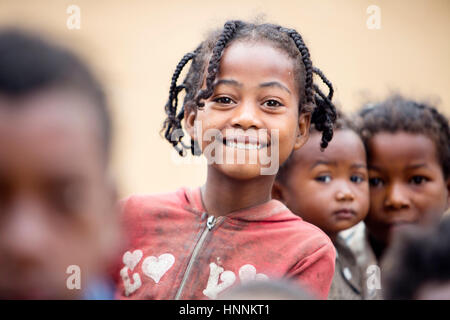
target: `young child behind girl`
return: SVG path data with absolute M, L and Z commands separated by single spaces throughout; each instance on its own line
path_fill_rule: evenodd
M 362 271 L 351 251 L 340 237 L 339 232 L 352 227 L 364 219 L 369 209 L 369 191 L 365 149 L 362 140 L 346 118 L 340 116 L 337 121 L 333 139 L 325 151 L 320 150 L 318 144 L 321 135 L 312 126 L 310 139 L 300 150 L 295 151 L 279 170 L 273 189 L 273 197 L 283 202 L 294 213 L 323 230 L 332 240 L 337 252 L 335 272 L 328 299 L 365 299 L 365 292 Z
M 311 63 L 309 52 L 300 35 L 294 30 L 270 24 L 253 24 L 240 21 L 228 21 L 224 28 L 208 37 L 194 52 L 186 54 L 177 66 L 171 82 L 169 100 L 165 108 L 168 116 L 164 124 L 166 138 L 183 155 L 186 147 L 181 140 L 183 134 L 182 123 L 191 137 L 191 152 L 196 155 L 203 153 L 208 159 L 207 179 L 204 186 L 194 189 L 182 188 L 172 193 L 131 197 L 123 202 L 123 220 L 130 243 L 122 258 L 121 279 L 118 292 L 118 298 L 147 299 L 213 299 L 233 285 L 250 281 L 288 277 L 322 299 L 327 297 L 334 270 L 335 253 L 331 241 L 321 230 L 294 215 L 279 201 L 271 200 L 271 190 L 277 170 L 264 174 L 267 162 L 263 161 L 264 152 L 271 157 L 271 163 L 283 163 L 294 149 L 298 149 L 307 141 L 311 119 L 323 132 L 323 137 L 316 142 L 325 148 L 332 137 L 332 125 L 335 118 L 335 109 L 331 102 L 332 92 L 326 97 L 313 83 L 313 72 L 318 73 L 331 88 L 331 84 Z M 177 86 L 177 80 L 183 68 L 191 59 L 192 64 L 183 83 Z M 177 111 L 178 94 L 182 89 L 186 91 L 183 107 Z M 222 163 L 219 154 L 232 156 Z M 251 161 L 252 151 L 257 151 L 256 161 Z M 199 133 L 199 122 L 205 135 Z M 244 159 L 239 159 L 239 152 Z
M 370 208 L 361 237 L 355 236 L 349 242 L 363 265 L 377 265 L 395 236 L 404 226 L 413 225 L 423 226 L 436 224 L 449 206 L 450 173 L 450 133 L 448 119 L 431 106 L 398 96 L 393 96 L 378 104 L 363 108 L 360 112 L 360 133 L 364 141 L 368 154 L 368 159 L 370 194 Z

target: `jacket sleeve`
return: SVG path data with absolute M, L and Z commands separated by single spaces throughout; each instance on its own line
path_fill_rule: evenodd
M 329 239 L 326 243 L 298 262 L 291 270 L 288 275 L 291 279 L 315 297 L 321 299 L 327 299 L 333 278 L 334 274 L 336 252 L 334 246 Z

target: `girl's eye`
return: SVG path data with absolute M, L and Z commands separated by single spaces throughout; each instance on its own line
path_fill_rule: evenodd
M 323 183 L 329 183 L 331 180 L 331 176 L 329 175 L 321 175 L 323 176 L 319 176 L 314 179 L 317 181 Z
M 379 178 L 370 178 L 369 181 L 370 186 L 377 187 L 383 185 L 383 181 Z
M 415 176 L 411 178 L 409 182 L 413 184 L 420 185 L 428 181 L 428 179 L 422 176 Z
M 283 105 L 279 102 L 279 101 L 271 99 L 272 100 L 268 100 L 262 104 L 268 107 L 278 107 Z
M 232 103 L 234 101 L 231 98 L 227 97 L 219 97 L 215 99 L 212 101 L 222 104 L 227 105 Z
M 356 175 L 352 175 L 350 178 L 350 180 L 351 182 L 359 184 L 360 183 L 364 181 L 364 178 L 360 176 Z

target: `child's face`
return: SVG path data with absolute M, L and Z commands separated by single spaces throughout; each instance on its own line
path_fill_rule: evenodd
M 199 109 L 196 114 L 191 113 L 187 121 L 188 129 L 192 135 L 193 118 L 200 122 L 204 133 L 210 129 L 216 129 L 220 131 L 224 141 L 219 143 L 223 156 L 228 152 L 232 154 L 231 162 L 225 160 L 223 164 L 216 164 L 211 165 L 234 179 L 247 179 L 261 175 L 261 160 L 260 156 L 252 165 L 249 156 L 250 152 L 256 152 L 249 149 L 258 145 L 262 148 L 257 151 L 262 152 L 270 157 L 276 157 L 272 152 L 278 152 L 277 160 L 281 163 L 285 161 L 292 150 L 299 147 L 306 141 L 309 124 L 309 115 L 302 114 L 299 119 L 299 90 L 294 78 L 293 60 L 284 53 L 270 44 L 262 42 L 243 42 L 239 41 L 233 43 L 224 52 L 222 57 L 213 95 L 206 101 L 204 108 Z M 245 149 L 236 145 L 226 145 L 225 140 L 245 141 Z M 245 151 L 245 164 L 237 164 L 237 153 Z M 204 138 L 200 140 L 203 153 L 211 142 Z M 280 143 L 276 143 L 271 130 L 278 130 Z
M 99 271 L 109 253 L 115 246 L 116 217 L 114 213 L 112 190 L 107 183 L 105 165 L 95 115 L 89 108 L 93 108 L 92 103 L 86 98 L 74 92 L 56 89 L 43 91 L 13 102 L 0 95 L 0 298 L 41 298 L 46 299 L 75 297 L 80 294 L 80 290 L 67 290 L 66 281 L 70 274 L 66 274 L 68 265 L 78 265 L 81 269 L 81 290 L 86 287 L 86 277 Z
M 365 222 L 371 234 L 378 240 L 388 244 L 392 236 L 398 228 L 405 224 L 427 224 L 439 219 L 448 206 L 449 197 L 448 184 L 443 175 L 442 168 L 438 160 L 435 145 L 427 136 L 402 132 L 392 133 L 383 132 L 375 135 L 368 143 L 370 153 L 369 166 L 370 188 L 370 195 L 371 207 Z
M 295 152 L 292 166 L 289 170 L 289 175 L 286 179 L 284 186 L 277 182 L 275 188 L 279 188 L 281 198 L 290 210 L 307 221 L 317 226 L 333 238 L 340 231 L 352 227 L 363 219 L 367 214 L 369 207 L 368 175 L 367 171 L 365 150 L 362 141 L 356 133 L 350 130 L 337 130 L 327 148 L 321 153 L 320 148 L 321 134 L 317 133 L 312 134 L 306 144 L 299 150 Z

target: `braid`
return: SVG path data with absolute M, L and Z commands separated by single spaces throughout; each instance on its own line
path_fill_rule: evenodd
M 174 147 L 181 156 L 185 155 L 184 151 L 185 147 L 181 140 L 184 134 L 180 134 L 177 141 L 176 139 L 175 141 L 171 138 L 176 129 L 181 129 L 181 121 L 184 117 L 184 106 L 177 116 L 178 95 L 182 90 L 187 88 L 184 84 L 177 86 L 177 81 L 181 72 L 186 64 L 195 57 L 195 53 L 186 53 L 183 57 L 178 64 L 173 74 L 169 91 L 169 97 L 167 102 L 165 106 L 165 110 L 167 117 L 164 122 L 162 131 L 165 129 L 165 137 Z M 183 144 L 181 148 L 177 145 L 180 143 Z
M 313 69 L 308 48 L 306 46 L 303 41 L 302 37 L 294 29 L 290 29 L 280 28 L 280 31 L 286 32 L 293 41 L 301 54 L 303 63 L 305 67 L 305 72 L 306 74 L 305 79 L 305 84 L 306 102 L 308 103 L 313 102 L 313 90 L 312 86 L 313 82 Z
M 240 21 L 230 21 L 225 23 L 223 31 L 216 43 L 215 47 L 213 49 L 211 58 L 207 69 L 208 75 L 206 79 L 206 89 L 200 91 L 196 99 L 197 105 L 202 108 L 205 104 L 199 100 L 204 99 L 208 99 L 212 94 L 214 89 L 213 84 L 214 81 L 218 72 L 220 60 L 224 49 L 229 42 L 233 37 L 236 32 L 244 23 Z
M 328 143 L 332 140 L 333 134 L 333 125 L 337 117 L 337 113 L 335 107 L 331 101 L 334 91 L 331 83 L 324 75 L 321 70 L 317 68 L 313 68 L 313 72 L 318 75 L 322 80 L 329 88 L 329 92 L 327 96 L 320 90 L 318 86 L 314 84 L 313 87 L 315 91 L 315 95 L 314 96 L 316 107 L 313 112 L 312 116 L 311 121 L 315 125 L 315 129 L 323 132 L 321 144 L 321 148 L 324 149 L 328 146 Z
M 302 60 L 305 67 L 305 87 L 306 103 L 314 102 L 316 106 L 311 117 L 311 121 L 315 126 L 316 129 L 323 132 L 322 136 L 321 147 L 323 150 L 327 147 L 333 136 L 333 124 L 336 119 L 336 110 L 331 101 L 334 91 L 331 83 L 325 76 L 320 69 L 312 67 L 309 51 L 299 33 L 292 29 L 288 29 L 280 28 L 280 31 L 286 32 L 293 40 L 302 56 Z M 329 89 L 329 93 L 326 97 L 317 86 L 313 82 L 313 73 L 317 74 L 328 87 Z

